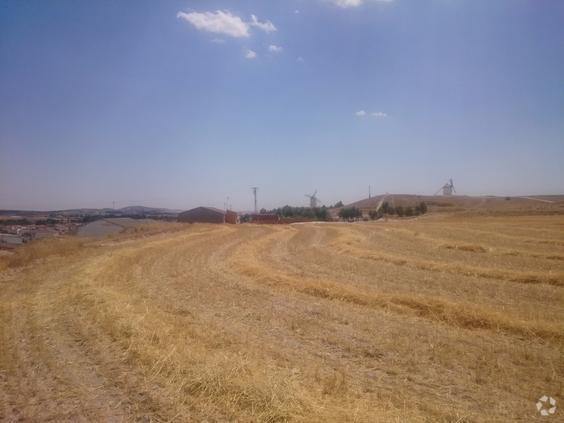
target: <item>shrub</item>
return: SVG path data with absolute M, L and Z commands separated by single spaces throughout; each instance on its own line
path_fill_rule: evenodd
M 376 220 L 382 217 L 382 213 L 379 211 L 374 210 L 370 210 L 369 213 L 369 215 L 370 219 L 375 220 Z
M 427 206 L 425 202 L 421 202 L 415 206 L 414 211 L 414 215 L 416 216 L 421 214 L 425 214 L 427 211 Z
M 420 213 L 421 214 L 425 214 L 427 211 L 427 204 L 424 202 L 420 202 L 418 206 Z
M 267 213 L 273 213 L 283 218 L 303 218 L 323 221 L 328 220 L 329 216 L 328 210 L 325 206 L 313 208 L 309 207 L 294 207 L 287 205 L 280 208 L 273 209 Z
M 355 207 L 352 207 L 348 208 L 342 208 L 339 212 L 339 217 L 343 219 L 343 220 L 347 220 L 356 219 L 362 217 L 362 211 L 359 209 Z

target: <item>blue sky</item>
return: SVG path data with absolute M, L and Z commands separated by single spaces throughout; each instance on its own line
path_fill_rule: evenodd
M 564 193 L 564 1 L 554 0 L 427 0 L 133 1 L 1 1 L 0 6 L 0 208 L 48 209 L 138 205 L 186 208 L 201 204 L 222 207 L 228 195 L 235 210 L 252 209 L 251 186 L 259 186 L 259 207 L 308 204 L 304 194 L 317 188 L 324 204 L 366 198 L 369 183 L 375 192 L 432 194 L 451 176 L 460 194 L 495 194 L 504 195 Z

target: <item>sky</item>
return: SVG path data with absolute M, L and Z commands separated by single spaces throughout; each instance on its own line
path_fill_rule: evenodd
M 316 0 L 88 1 L 0 0 L 0 209 L 53 209 L 141 205 L 185 209 L 201 205 L 223 207 L 227 201 L 236 211 L 253 208 L 252 186 L 258 186 L 259 208 L 309 204 L 305 195 L 317 189 L 320 200 L 327 205 L 341 200 L 347 203 L 367 197 L 369 184 L 373 193 L 433 194 L 451 177 L 459 195 L 486 195 L 564 194 L 564 0 Z

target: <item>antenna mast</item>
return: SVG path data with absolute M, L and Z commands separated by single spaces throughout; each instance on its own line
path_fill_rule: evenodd
M 256 213 L 258 212 L 257 203 L 257 195 L 258 187 L 253 187 L 250 189 L 252 189 L 254 197 L 254 212 Z

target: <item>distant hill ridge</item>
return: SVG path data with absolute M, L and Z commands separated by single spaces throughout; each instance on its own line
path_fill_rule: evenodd
M 149 214 L 154 215 L 164 214 L 169 215 L 174 215 L 179 213 L 181 211 L 171 209 L 140 206 L 128 206 L 119 209 L 107 208 L 83 208 L 45 211 L 31 210 L 0 210 L 0 215 L 71 215 L 105 215 L 112 214 L 135 215 L 145 215 Z
M 564 195 L 510 196 L 464 196 L 460 195 L 444 196 L 430 196 L 407 194 L 386 194 L 371 197 L 351 203 L 347 207 L 356 207 L 362 209 L 375 209 L 382 199 L 393 206 L 412 207 L 421 202 L 425 202 L 431 212 L 472 212 L 482 214 L 511 213 L 564 213 Z

